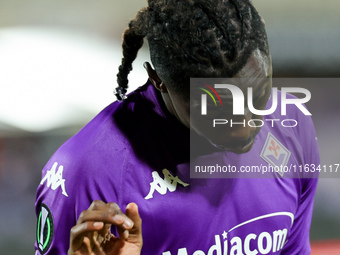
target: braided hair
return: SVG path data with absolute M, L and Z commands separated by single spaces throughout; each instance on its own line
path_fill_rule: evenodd
M 123 36 L 123 56 L 117 77 L 118 86 L 116 92 L 117 100 L 124 100 L 128 85 L 128 75 L 132 68 L 132 63 L 135 59 L 139 50 L 143 44 L 144 36 L 148 39 L 151 60 L 158 75 L 167 85 L 171 86 L 177 91 L 182 92 L 190 77 L 232 77 L 243 68 L 254 50 L 259 49 L 265 56 L 270 56 L 267 38 L 264 26 L 258 13 L 249 0 L 148 0 L 148 6 L 139 11 L 136 16 L 130 23 Z

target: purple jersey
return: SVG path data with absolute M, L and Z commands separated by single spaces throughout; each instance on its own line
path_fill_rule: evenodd
M 318 179 L 267 178 L 199 179 L 190 179 L 189 161 L 190 131 L 168 112 L 160 95 L 151 84 L 147 84 L 135 91 L 122 103 L 116 102 L 107 107 L 77 134 L 69 140 L 55 153 L 42 171 L 42 179 L 37 191 L 36 210 L 38 220 L 37 229 L 36 254 L 66 254 L 69 247 L 70 230 L 75 224 L 81 212 L 87 209 L 94 200 L 102 200 L 106 202 L 116 202 L 124 213 L 127 203 L 137 202 L 143 223 L 143 245 L 142 254 L 151 255 L 216 255 L 243 254 L 247 255 L 264 254 L 310 255 L 309 230 L 311 221 L 314 195 Z M 319 164 L 319 154 L 312 121 L 310 117 L 306 118 L 298 109 L 290 107 L 287 113 L 287 119 L 294 118 L 300 122 L 296 128 L 285 128 L 280 125 L 273 126 L 267 120 L 256 138 L 253 148 L 245 154 L 236 154 L 229 152 L 219 152 L 225 154 L 226 160 L 236 166 L 275 164 L 275 160 L 288 165 Z M 263 119 L 279 119 L 274 113 Z

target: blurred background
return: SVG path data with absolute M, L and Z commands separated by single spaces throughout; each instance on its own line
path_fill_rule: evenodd
M 53 0 L 0 0 L 0 205 L 0 254 L 34 254 L 34 248 L 36 221 L 34 210 L 35 193 L 41 179 L 41 169 L 57 148 L 91 119 L 104 107 L 115 99 L 111 92 L 116 85 L 116 75 L 121 56 L 121 36 L 129 21 L 147 2 L 140 0 Z M 339 77 L 340 63 L 340 2 L 336 0 L 284 0 L 253 0 L 254 4 L 265 20 L 273 59 L 274 77 Z M 339 141 L 340 113 L 340 83 L 333 79 L 332 86 L 321 84 L 304 86 L 312 91 L 312 99 L 308 106 L 313 114 L 322 158 L 322 164 L 331 164 L 340 163 Z M 314 254 L 340 254 L 320 251 L 320 244 L 324 244 L 331 249 L 330 240 L 340 239 L 340 179 L 320 178 L 315 201 L 315 209 L 310 238 L 315 242 Z M 130 76 L 130 91 L 146 82 L 147 77 L 141 63 L 149 60 L 147 47 L 144 46 L 134 64 L 134 70 Z

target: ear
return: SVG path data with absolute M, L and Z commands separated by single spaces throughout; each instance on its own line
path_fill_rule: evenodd
M 263 22 L 264 27 L 265 26 L 265 22 L 264 18 L 260 15 L 259 14 L 262 24 Z
M 156 89 L 163 93 L 167 93 L 168 92 L 166 87 L 165 85 L 159 77 L 157 73 L 151 66 L 149 62 L 145 62 L 143 65 L 147 72 L 149 77 L 149 79 Z

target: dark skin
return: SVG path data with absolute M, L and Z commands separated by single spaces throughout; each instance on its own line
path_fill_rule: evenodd
M 108 204 L 98 200 L 92 203 L 88 210 L 82 212 L 75 226 L 71 228 L 70 245 L 68 255 L 114 255 L 118 254 L 123 255 L 131 255 L 140 254 L 143 243 L 142 237 L 141 220 L 138 211 L 138 206 L 134 203 L 128 204 L 126 209 L 125 214 L 121 211 L 118 205 L 112 202 Z M 112 225 L 116 226 L 119 234 L 119 237 L 114 236 L 110 231 Z
M 244 127 L 240 125 L 236 125 L 232 128 L 220 127 L 214 129 L 210 129 L 211 123 L 206 121 L 206 116 L 204 120 L 199 114 L 192 113 L 192 121 L 190 124 L 190 99 L 179 96 L 175 90 L 171 87 L 166 85 L 149 63 L 145 63 L 144 66 L 148 73 L 150 82 L 161 92 L 162 97 L 169 112 L 173 115 L 184 125 L 189 128 L 193 129 L 196 133 L 205 138 L 214 146 L 218 148 L 240 154 L 248 152 L 252 147 L 254 143 L 256 135 L 260 131 L 260 127 L 256 128 L 248 125 Z M 254 104 L 258 105 L 257 109 L 264 109 L 270 95 L 272 83 L 271 85 L 272 68 L 270 59 L 262 55 L 259 51 L 255 51 L 249 59 L 245 67 L 238 72 L 239 73 L 232 78 L 245 94 L 247 87 L 253 87 L 253 94 L 259 94 L 260 96 L 254 100 Z M 245 116 L 233 116 L 231 112 L 223 115 L 228 119 L 233 119 L 239 123 L 246 119 L 246 123 L 252 119 L 262 119 L 263 116 L 254 115 L 245 107 Z M 224 103 L 232 106 L 232 97 L 224 92 L 218 94 L 220 94 Z M 240 78 L 246 78 L 241 81 Z
M 92 203 L 88 210 L 82 212 L 76 224 L 71 230 L 70 243 L 68 255 L 140 255 L 143 243 L 141 221 L 138 211 L 138 206 L 134 203 L 129 203 L 124 214 L 116 203 L 107 203 L 97 200 Z M 190 125 L 190 106 L 189 99 L 184 99 L 175 92 L 166 82 L 161 79 L 157 73 L 147 61 L 144 66 L 148 74 L 150 81 L 161 94 L 168 111 L 178 119 L 185 126 L 193 129 L 200 135 L 204 137 L 213 145 L 223 150 L 227 150 L 236 153 L 246 153 L 252 148 L 257 134 L 261 128 L 236 126 L 235 128 L 225 129 L 219 132 L 210 133 L 203 126 L 195 126 L 195 122 Z M 263 109 L 270 95 L 272 70 L 271 61 L 270 57 L 265 57 L 258 51 L 254 51 L 244 68 L 240 70 L 234 78 L 249 78 L 244 84 L 240 84 L 240 88 L 244 91 L 246 87 L 252 86 L 255 94 L 260 95 L 257 103 L 254 99 L 254 103 L 259 104 L 258 109 Z M 255 116 L 248 112 L 246 107 L 245 116 L 239 116 L 240 120 L 261 119 L 263 116 Z M 111 226 L 116 226 L 120 237 L 113 236 L 110 231 Z M 228 95 L 226 95 L 224 100 L 228 99 Z M 218 140 L 220 144 L 214 142 Z

